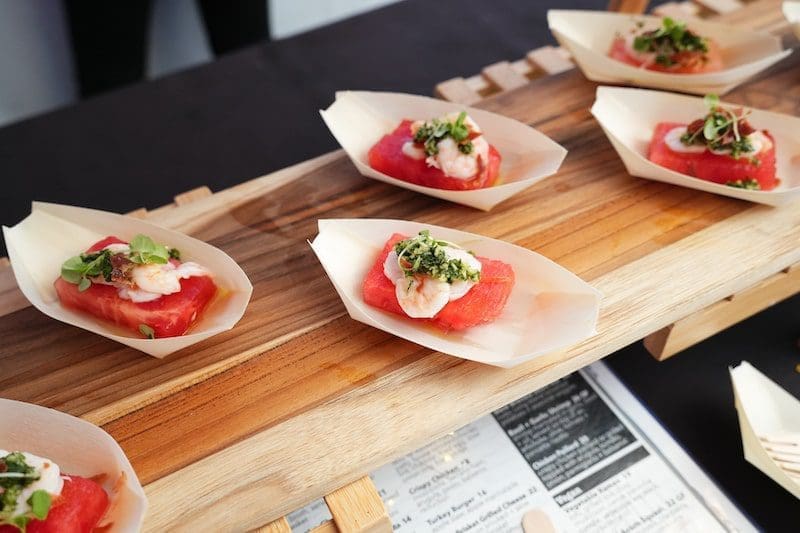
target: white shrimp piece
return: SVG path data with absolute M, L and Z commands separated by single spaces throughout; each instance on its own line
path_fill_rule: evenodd
M 388 254 L 384 263 L 384 275 L 393 283 L 400 279 L 405 277 L 404 273 L 399 265 L 397 252 L 393 250 Z
M 174 274 L 175 266 L 170 262 L 163 264 L 147 264 L 138 266 L 132 270 L 132 279 L 138 288 L 143 291 L 164 295 L 181 291 L 180 278 Z
M 450 300 L 450 284 L 445 281 L 441 281 L 425 276 L 416 276 L 414 277 L 396 279 L 395 283 L 397 300 L 402 309 L 410 318 L 433 318 Z

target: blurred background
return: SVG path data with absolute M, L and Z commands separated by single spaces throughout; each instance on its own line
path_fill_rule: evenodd
M 145 79 L 152 79 L 211 61 L 216 56 L 256 42 L 285 38 L 401 0 L 238 0 L 230 2 L 185 0 L 138 0 L 124 3 L 90 0 L 0 0 L 0 126 L 52 109 L 73 103 L 81 98 Z

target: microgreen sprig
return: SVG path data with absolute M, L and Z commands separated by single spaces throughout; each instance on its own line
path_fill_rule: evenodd
M 470 154 L 473 149 L 473 145 L 469 138 L 469 129 L 465 122 L 467 116 L 467 112 L 461 112 L 454 123 L 446 120 L 435 119 L 426 122 L 416 130 L 413 142 L 423 144 L 425 152 L 428 156 L 435 156 L 439 153 L 438 143 L 447 137 L 452 137 L 457 144 L 460 151 L 465 154 Z
M 26 502 L 31 508 L 30 512 L 20 515 L 16 514 L 17 503 L 24 489 L 41 477 L 32 466 L 28 465 L 23 454 L 19 452 L 13 452 L 0 459 L 0 525 L 11 525 L 16 527 L 24 533 L 29 522 L 34 519 L 44 520 L 47 516 L 52 503 L 50 494 L 43 490 L 37 490 L 33 492 Z
M 471 267 L 460 259 L 448 259 L 444 247 L 461 248 L 456 245 L 447 241 L 434 239 L 430 234 L 430 230 L 421 230 L 417 236 L 398 242 L 393 249 L 398 255 L 398 264 L 407 278 L 419 274 L 426 275 L 438 280 L 450 283 L 458 280 L 478 282 L 480 278 L 480 270 Z
M 686 24 L 676 21 L 668 16 L 662 20 L 662 26 L 656 30 L 648 31 L 634 38 L 633 47 L 637 52 L 656 53 L 656 62 L 665 66 L 670 66 L 674 63 L 673 56 L 678 52 L 691 51 L 708 52 L 708 41 L 686 28 Z
M 744 153 L 752 152 L 754 148 L 748 137 L 741 132 L 742 126 L 750 112 L 737 111 L 721 106 L 719 98 L 715 93 L 704 96 L 704 102 L 710 111 L 703 119 L 702 127 L 698 127 L 692 131 L 687 131 L 681 138 L 681 142 L 687 146 L 695 144 L 704 145 L 713 150 L 730 152 L 731 157 L 737 159 Z M 756 165 L 760 163 L 759 159 L 753 158 L 752 163 Z

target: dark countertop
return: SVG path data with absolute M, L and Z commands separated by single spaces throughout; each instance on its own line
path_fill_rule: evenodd
M 571 2 L 495 0 L 492 4 L 477 0 L 407 1 L 289 39 L 245 49 L 215 62 L 151 82 L 142 83 L 0 129 L 0 223 L 11 226 L 28 214 L 32 199 L 81 205 L 122 212 L 141 207 L 153 208 L 171 202 L 174 195 L 205 184 L 215 191 L 337 148 L 316 110 L 330 104 L 337 89 L 373 89 L 430 94 L 436 83 L 457 75 L 470 76 L 494 61 L 521 58 L 528 50 L 553 42 L 546 25 L 547 7 L 603 8 L 604 0 Z M 686 449 L 761 526 L 771 531 L 794 530 L 799 502 L 743 460 L 727 367 L 745 359 L 800 397 L 800 375 L 793 370 L 800 358 L 796 343 L 800 330 L 800 297 L 795 297 L 665 362 L 657 363 L 637 343 L 609 357 L 607 361 Z

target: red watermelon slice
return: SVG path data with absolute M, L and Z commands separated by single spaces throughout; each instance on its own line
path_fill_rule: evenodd
M 500 316 L 513 287 L 515 279 L 511 265 L 492 259 L 477 257 L 482 265 L 480 281 L 463 297 L 450 302 L 432 319 L 408 319 L 431 323 L 445 331 L 460 331 L 474 326 L 491 322 Z M 401 234 L 393 234 L 389 239 L 365 278 L 362 288 L 363 300 L 371 306 L 393 313 L 407 317 L 398 303 L 395 293 L 395 285 L 384 275 L 383 266 L 387 256 L 391 251 L 396 243 L 409 237 Z
M 707 150 L 700 153 L 681 153 L 671 150 L 664 140 L 665 136 L 674 128 L 687 125 L 678 123 L 664 122 L 656 126 L 649 148 L 648 159 L 657 164 L 680 173 L 716 183 L 727 184 L 746 181 L 752 179 L 758 182 L 761 190 L 769 190 L 775 188 L 779 182 L 776 176 L 776 159 L 774 139 L 767 132 L 763 132 L 772 142 L 772 146 L 759 152 L 756 157 L 759 163 L 755 164 L 750 158 L 742 156 L 737 159 L 727 155 L 715 154 Z
M 460 179 L 447 176 L 438 168 L 429 166 L 424 159 L 413 159 L 407 156 L 402 152 L 402 148 L 405 143 L 414 140 L 411 131 L 412 120 L 403 120 L 397 128 L 390 134 L 386 135 L 371 148 L 368 154 L 369 163 L 372 168 L 386 175 L 408 182 L 429 187 L 450 190 L 466 190 L 477 189 L 491 186 L 498 179 L 501 160 L 501 156 L 494 146 L 489 146 L 489 161 L 477 175 L 470 179 Z

